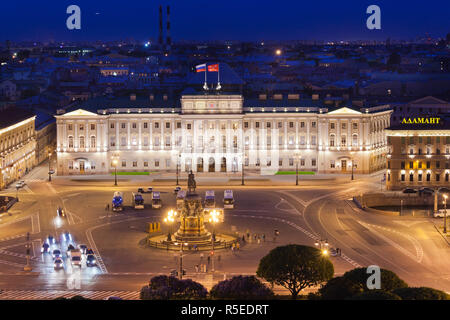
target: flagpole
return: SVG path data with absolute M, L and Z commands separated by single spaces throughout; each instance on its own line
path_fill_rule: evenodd
M 219 63 L 217 64 L 218 68 L 218 84 L 216 88 L 216 90 L 220 90 L 221 89 L 220 80 L 220 65 Z
M 205 72 L 204 70 L 205 74 L 205 78 L 204 87 L 203 85 L 204 90 L 208 90 L 207 81 L 207 73 L 206 75 L 207 71 L 207 66 L 205 63 Z

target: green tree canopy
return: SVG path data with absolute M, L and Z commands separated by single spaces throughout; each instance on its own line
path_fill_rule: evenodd
M 404 288 L 408 287 L 407 283 L 401 279 L 393 272 L 385 269 L 381 269 L 381 290 L 386 291 L 391 291 L 400 288 Z M 363 291 L 372 291 L 367 288 L 367 279 L 369 278 L 370 274 L 367 273 L 367 268 L 357 268 L 347 272 L 343 275 L 343 279 L 344 278 L 351 281 L 360 286 Z
M 389 292 L 382 290 L 369 290 L 371 291 L 366 291 L 356 295 L 350 299 L 354 300 L 401 300 L 401 297 L 391 292 Z
M 235 276 L 233 278 L 219 282 L 210 290 L 210 295 L 212 298 L 227 299 L 241 299 L 245 300 L 250 299 L 267 299 L 273 297 L 273 291 L 264 284 L 257 278 L 254 276 Z
M 308 287 L 314 286 L 329 280 L 333 277 L 334 271 L 333 265 L 329 259 L 322 255 L 321 251 L 315 248 L 301 245 L 290 244 L 292 245 L 280 246 L 270 251 L 269 254 L 262 258 L 257 269 L 257 275 L 271 283 L 283 286 L 291 292 L 292 298 L 296 298 L 300 291 Z
M 450 296 L 446 293 L 442 291 L 435 289 L 427 287 L 410 287 L 406 288 L 399 288 L 394 290 L 393 293 L 399 296 L 404 300 L 449 300 Z
M 341 300 L 350 298 L 358 294 L 364 292 L 360 285 L 346 278 L 342 277 L 335 277 L 327 282 L 323 287 L 319 289 L 319 293 L 322 299 L 327 300 Z

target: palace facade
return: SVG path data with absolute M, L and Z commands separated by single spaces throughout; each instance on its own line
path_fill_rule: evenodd
M 298 166 L 299 170 L 323 173 L 349 173 L 353 168 L 355 173 L 369 173 L 385 168 L 387 147 L 384 129 L 390 125 L 391 109 L 386 105 L 364 108 L 346 107 L 332 108 L 316 100 L 303 100 L 297 95 L 276 95 L 270 99 L 263 95 L 256 99 L 245 101 L 241 94 L 203 93 L 182 94 L 180 101 L 170 102 L 166 95 L 139 97 L 133 94 L 127 99 L 113 99 L 103 98 L 91 100 L 69 112 L 62 110 L 57 115 L 57 175 L 102 174 L 112 172 L 116 166 L 118 171 L 174 171 L 178 168 L 185 172 L 239 172 L 243 169 L 257 170 L 264 174 L 273 174 L 279 171 L 292 171 Z

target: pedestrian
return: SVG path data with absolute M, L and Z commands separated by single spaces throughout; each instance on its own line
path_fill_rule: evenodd
M 258 240 L 257 241 L 259 245 L 261 242 L 261 240 L 258 236 Z
M 199 270 L 199 265 L 195 265 L 195 270 L 197 274 Z
M 209 255 L 207 259 L 208 264 L 209 266 L 211 259 L 211 258 Z
M 202 262 L 204 256 L 202 252 L 200 255 L 200 262 Z
M 235 248 L 235 244 L 233 241 L 231 248 L 231 249 L 234 253 Z
M 238 243 L 236 243 L 236 249 L 239 250 L 240 248 L 240 244 Z
M 247 233 L 247 239 L 251 238 L 250 237 L 250 233 L 248 231 Z
M 265 242 L 265 234 L 263 234 L 262 237 L 263 238 L 263 242 Z
M 245 243 L 245 236 L 243 234 L 242 238 L 242 242 Z

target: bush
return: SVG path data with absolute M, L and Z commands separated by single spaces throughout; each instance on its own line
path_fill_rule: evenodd
M 225 299 L 239 299 L 243 300 L 254 299 L 265 299 L 272 298 L 274 294 L 272 290 L 265 285 L 258 279 L 254 276 L 235 276 L 233 278 L 219 282 L 212 288 L 210 292 L 210 296 L 214 298 Z
M 442 291 L 436 289 L 425 287 L 410 287 L 406 288 L 399 288 L 394 290 L 393 293 L 399 296 L 404 300 L 449 300 L 450 296 L 446 293 Z
M 343 277 L 335 277 L 327 282 L 323 287 L 318 290 L 323 300 L 341 300 L 350 298 L 354 296 L 363 292 L 363 290 L 360 285 L 350 280 Z
M 386 291 L 391 291 L 396 289 L 408 287 L 407 283 L 401 279 L 393 272 L 385 269 L 381 269 L 381 290 Z M 356 268 L 345 273 L 342 277 L 357 284 L 358 284 L 363 291 L 370 291 L 367 287 L 367 280 L 370 275 L 366 273 L 368 272 L 366 268 Z
M 145 300 L 158 300 L 181 299 L 201 299 L 206 297 L 208 291 L 199 283 L 195 282 L 190 279 L 184 280 L 180 280 L 174 277 L 162 275 L 151 278 L 149 285 L 142 287 L 140 294 L 140 299 Z
M 352 297 L 351 300 L 401 300 L 401 297 L 391 292 L 389 292 L 381 290 L 370 290 L 358 294 Z

